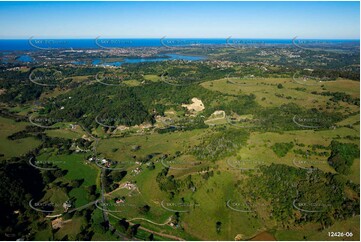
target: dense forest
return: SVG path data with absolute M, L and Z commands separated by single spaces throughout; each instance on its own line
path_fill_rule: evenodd
M 261 166 L 259 173 L 251 174 L 245 185 L 239 184 L 241 192 L 252 209 L 256 210 L 265 208 L 252 207 L 257 205 L 257 201 L 272 205 L 267 208 L 268 214 L 281 225 L 288 228 L 293 224 L 298 225 L 310 222 L 315 222 L 320 224 L 324 228 L 328 228 L 337 220 L 342 220 L 359 214 L 359 189 L 353 184 L 345 179 L 342 175 L 327 173 L 317 170 L 310 172 L 306 170 L 279 164 L 273 164 L 269 166 Z
M 1 191 L 0 196 L 0 238 L 3 240 L 11 240 L 19 237 L 26 231 L 30 232 L 28 227 L 31 221 L 36 220 L 39 216 L 35 211 L 30 209 L 28 204 L 31 199 L 40 199 L 43 195 L 43 190 L 45 184 L 39 170 L 27 164 L 26 158 L 25 157 L 15 162 L 0 165 L 0 177 L 1 175 L 0 188 Z

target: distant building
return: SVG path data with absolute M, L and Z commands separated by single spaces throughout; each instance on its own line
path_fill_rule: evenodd
M 65 212 L 69 211 L 68 210 L 71 206 L 71 202 L 69 201 L 67 201 L 63 203 L 63 207 Z

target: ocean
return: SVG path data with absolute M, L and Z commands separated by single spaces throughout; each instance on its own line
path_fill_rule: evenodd
M 57 49 L 109 49 L 116 48 L 139 47 L 169 47 L 194 46 L 224 45 L 233 46 L 262 45 L 277 45 L 281 44 L 286 45 L 290 45 L 294 42 L 300 44 L 311 46 L 311 45 L 330 44 L 352 44 L 359 45 L 359 40 L 346 40 L 296 39 L 255 39 L 211 38 L 202 38 L 161 38 L 159 39 L 155 38 L 123 39 L 109 39 L 104 38 L 86 39 L 40 39 L 31 38 L 27 39 L 0 39 L 0 51 L 28 51 L 40 49 L 46 50 Z

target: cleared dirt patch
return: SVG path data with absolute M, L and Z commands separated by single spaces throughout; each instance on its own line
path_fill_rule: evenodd
M 191 99 L 192 103 L 190 104 L 182 104 L 182 107 L 186 107 L 188 110 L 188 111 L 195 112 L 199 112 L 204 110 L 205 108 L 205 107 L 202 101 L 199 99 L 195 97 Z

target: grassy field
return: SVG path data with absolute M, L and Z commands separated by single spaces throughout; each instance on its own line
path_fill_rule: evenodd
M 293 149 L 300 149 L 306 151 L 313 145 L 318 145 L 329 146 L 332 140 L 338 137 L 344 137 L 348 135 L 354 135 L 355 131 L 348 128 L 340 128 L 340 129 L 321 131 L 307 130 L 291 131 L 283 132 L 282 134 L 269 132 L 265 133 L 252 133 L 246 147 L 242 148 L 237 155 L 243 159 L 249 159 L 262 161 L 263 164 L 279 163 L 294 166 L 297 164 L 297 160 L 306 160 L 301 157 L 293 153 L 291 149 L 284 157 L 279 157 L 272 151 L 271 146 L 278 142 L 292 142 L 295 144 L 303 144 L 305 147 L 295 145 Z M 326 172 L 335 172 L 327 163 L 327 157 L 314 155 L 310 155 L 308 158 L 310 162 L 313 166 L 317 167 Z M 344 138 L 339 138 L 339 142 L 353 142 L 357 144 L 359 141 L 350 141 Z M 355 169 L 352 176 L 356 178 L 359 172 Z M 354 163 L 356 168 L 360 161 L 356 160 L 355 159 Z M 359 179 L 351 179 L 356 181 Z
M 32 110 L 33 106 L 31 105 L 26 105 L 20 106 L 22 105 L 17 105 L 14 107 L 9 108 L 9 112 L 10 111 L 14 113 L 25 116 Z
M 246 181 L 248 173 L 243 170 L 255 170 L 260 165 L 283 164 L 304 169 L 314 166 L 325 172 L 336 173 L 327 161 L 331 151 L 327 148 L 334 139 L 340 142 L 359 144 L 359 107 L 343 102 L 336 103 L 328 100 L 332 97 L 319 95 L 311 92 L 344 92 L 355 98 L 359 96 L 359 82 L 345 80 L 317 83 L 311 86 L 302 85 L 289 78 L 279 78 L 230 80 L 226 78 L 202 83 L 202 86 L 210 90 L 232 95 L 255 94 L 257 102 L 264 107 L 277 107 L 286 103 L 295 103 L 301 107 L 311 108 L 331 112 L 340 112 L 352 115 L 338 122 L 335 127 L 327 130 L 307 129 L 278 132 L 265 132 L 255 129 L 250 132 L 246 145 L 237 146 L 231 142 L 230 146 L 237 147 L 231 155 L 211 161 L 207 158 L 199 161 L 191 150 L 197 146 L 201 146 L 207 139 L 218 139 L 220 145 L 223 138 L 211 135 L 232 128 L 224 114 L 206 117 L 209 128 L 186 131 L 178 131 L 161 134 L 152 131 L 140 132 L 140 128 L 112 133 L 105 133 L 101 126 L 91 132 L 101 138 L 96 149 L 98 157 L 126 163 L 127 175 L 118 183 L 120 187 L 106 194 L 104 204 L 98 204 L 110 213 L 110 221 L 112 225 L 119 228 L 119 218 L 124 218 L 133 223 L 139 223 L 144 228 L 165 235 L 169 235 L 186 240 L 244 240 L 266 238 L 275 238 L 279 240 L 334 240 L 341 238 L 329 238 L 327 231 L 353 231 L 354 237 L 342 239 L 359 240 L 359 216 L 336 222 L 328 229 L 320 231 L 319 225 L 311 223 L 296 227 L 291 224 L 289 229 L 280 228 L 262 206 L 271 206 L 270 202 L 255 207 L 255 211 L 247 211 L 247 202 L 235 185 Z M 41 201 L 55 203 L 54 215 L 64 212 L 62 204 L 71 198 L 75 199 L 73 207 L 77 208 L 91 202 L 87 189 L 91 185 L 97 185 L 97 192 L 100 192 L 100 168 L 85 159 L 93 152 L 58 155 L 53 147 L 42 151 L 37 159 L 56 163 L 59 168 L 67 171 L 65 175 L 46 185 L 45 194 Z M 11 141 L 5 137 L 24 129 L 28 123 L 18 122 L 0 117 L 0 149 L 6 158 L 23 154 L 41 144 L 39 140 L 28 138 Z M 85 218 L 77 215 L 53 235 L 47 230 L 39 230 L 35 239 L 50 240 L 62 240 L 65 236 L 74 241 L 77 234 L 86 224 Z M 45 130 L 46 136 L 73 139 L 78 139 L 87 136 L 82 127 L 70 128 L 70 123 L 58 123 L 55 130 Z M 104 232 L 100 224 L 103 220 L 101 208 L 97 207 L 91 216 L 91 229 L 96 232 L 92 240 L 113 240 L 117 238 L 109 232 Z M 175 194 L 162 190 L 156 178 L 168 164 L 170 168 L 166 179 L 174 179 L 181 184 Z M 345 178 L 359 184 L 360 176 L 360 159 L 354 159 L 351 172 Z M 81 185 L 68 191 L 58 184 L 66 184 L 78 179 L 84 179 Z M 281 144 L 292 144 L 291 148 L 281 156 L 274 147 Z M 166 110 L 164 118 L 178 119 L 182 114 L 173 110 Z M 161 81 L 158 75 L 145 75 L 144 79 L 154 82 Z M 146 239 L 151 235 L 149 231 L 139 230 L 138 238 Z M 55 89 L 54 93 L 45 93 L 42 98 L 54 97 L 64 91 Z M 29 108 L 15 107 L 13 110 L 24 115 Z M 176 216 L 175 211 L 179 211 L 179 226 L 171 225 Z M 141 85 L 137 80 L 130 80 L 125 83 L 130 86 Z M 236 118 L 252 120 L 253 114 L 245 114 Z M 136 189 L 130 189 L 123 187 L 126 182 L 133 184 Z M 172 239 L 166 236 L 155 235 L 155 239 L 160 240 Z M 194 187 L 184 185 L 190 176 Z M 177 156 L 168 160 L 160 158 L 164 155 Z M 163 119 L 157 120 L 158 127 L 164 126 Z M 142 208 L 147 204 L 151 209 L 145 213 Z M 115 200 L 125 197 L 124 202 L 119 204 Z M 148 167 L 150 161 L 154 163 L 154 170 Z M 308 153 L 307 158 L 298 153 Z M 138 163 L 148 157 L 148 162 Z M 233 209 L 229 205 L 229 201 L 233 202 Z M 139 173 L 134 172 L 136 168 L 140 169 Z M 75 81 L 85 81 L 79 78 Z
M 218 176 L 218 174 L 208 180 L 206 184 L 194 194 L 194 198 L 199 202 L 200 206 L 189 214 L 186 214 L 184 219 L 186 224 L 186 227 L 191 234 L 195 234 L 203 240 L 234 240 L 238 234 L 247 237 L 253 234 L 262 227 L 260 221 L 256 219 L 249 213 L 245 213 L 231 210 L 226 206 L 226 202 L 230 199 L 234 197 L 233 191 L 231 188 L 236 180 L 234 178 L 230 173 L 222 172 Z M 222 222 L 221 231 L 217 234 L 216 227 L 216 222 L 218 221 Z
M 157 82 L 161 80 L 161 78 L 159 76 L 155 75 L 144 75 L 144 79 L 154 82 Z
M 131 192 L 126 189 L 119 189 L 107 196 L 108 209 L 114 211 L 114 215 L 132 220 L 149 229 L 174 235 L 184 238 L 191 236 L 203 240 L 233 240 L 237 237 L 243 239 L 263 236 L 264 231 L 268 231 L 277 226 L 273 220 L 264 219 L 267 215 L 257 216 L 253 213 L 235 211 L 226 206 L 227 201 L 231 199 L 240 203 L 244 202 L 232 188 L 236 181 L 243 179 L 242 171 L 229 164 L 241 160 L 250 161 L 241 164 L 243 168 L 255 168 L 259 165 L 268 165 L 275 163 L 298 167 L 303 167 L 296 162 L 300 160 L 305 161 L 302 157 L 294 153 L 295 149 L 307 151 L 314 145 L 321 145 L 326 147 L 335 139 L 341 142 L 352 142 L 358 144 L 358 140 L 350 140 L 346 136 L 355 136 L 355 129 L 359 130 L 359 124 L 354 124 L 359 120 L 359 115 L 354 115 L 338 123 L 338 128 L 327 130 L 299 130 L 276 133 L 272 132 L 252 132 L 247 144 L 231 157 L 224 158 L 209 166 L 216 171 L 214 176 L 205 181 L 197 167 L 183 170 L 170 170 L 169 174 L 179 180 L 191 175 L 199 188 L 194 192 L 186 191 L 180 194 L 188 201 L 196 202 L 197 206 L 190 207 L 189 211 L 181 214 L 181 225 L 184 231 L 175 230 L 171 226 L 163 224 L 175 213 L 164 210 L 161 205 L 162 201 L 169 201 L 169 194 L 160 190 L 159 186 L 156 181 L 156 176 L 164 166 L 158 161 L 155 170 L 149 171 L 145 165 L 141 165 L 142 169 L 141 173 L 137 175 L 131 175 L 129 171 L 135 168 L 135 165 L 128 168 L 128 175 L 123 179 L 121 183 L 128 181 L 136 184 L 138 191 Z M 118 138 L 110 138 L 100 141 L 98 151 L 105 157 L 121 161 L 131 161 L 134 156 L 141 157 L 150 154 L 173 154 L 177 151 L 184 151 L 197 144 L 205 134 L 210 132 L 210 128 L 206 131 L 197 130 L 186 132 L 178 132 L 163 134 L 156 134 Z M 328 152 L 328 156 L 310 155 L 303 168 L 309 168 L 310 164 L 326 172 L 336 172 L 326 163 L 329 155 L 329 150 L 321 149 L 316 149 L 317 152 Z M 295 146 L 283 157 L 279 157 L 272 149 L 273 144 L 293 142 Z M 353 181 L 359 183 L 359 158 L 354 161 L 352 172 L 347 177 Z M 288 237 L 287 230 L 283 233 L 277 230 L 276 238 L 289 239 L 295 238 L 299 239 L 299 234 Z M 310 225 L 309 233 L 316 239 L 322 239 L 322 233 L 317 231 Z M 126 196 L 126 204 L 122 206 L 116 206 L 113 199 Z M 149 213 L 142 214 L 138 208 L 148 204 L 151 208 Z M 218 221 L 222 223 L 220 233 L 215 229 Z M 191 163 L 193 158 L 185 156 L 184 160 Z M 131 148 L 137 145 L 141 146 L 139 150 L 135 151 Z M 263 210 L 260 206 L 256 212 L 262 214 Z M 307 228 L 298 228 L 294 231 L 302 230 Z M 179 197 L 175 197 L 173 201 L 178 201 Z M 274 236 L 272 230 L 268 236 Z M 351 123 L 354 127 L 348 127 Z M 348 220 L 345 224 L 351 224 Z
M 360 217 L 356 216 L 343 221 L 339 221 L 330 227 L 321 232 L 317 231 L 319 227 L 312 224 L 304 226 L 300 228 L 287 230 L 279 230 L 275 232 L 275 236 L 277 240 L 303 240 L 308 239 L 306 240 L 333 241 L 347 240 L 355 241 L 359 241 L 360 237 L 360 232 L 359 223 Z M 347 236 L 339 237 L 330 237 L 327 232 L 352 232 L 353 236 L 345 237 Z
M 244 227 L 242 233 L 246 236 L 250 236 L 257 232 L 260 227 L 260 222 L 250 216 L 243 215 L 244 219 L 239 220 L 239 213 L 233 211 L 226 207 L 226 202 L 231 196 L 231 194 L 217 194 L 220 192 L 228 191 L 234 181 L 234 177 L 227 173 L 223 173 L 209 180 L 201 189 L 192 194 L 188 192 L 181 193 L 192 201 L 196 201 L 200 205 L 191 208 L 191 212 L 182 215 L 182 225 L 187 233 L 176 232 L 168 225 L 156 225 L 141 220 L 137 221 L 148 228 L 155 229 L 159 231 L 168 231 L 172 234 L 178 234 L 182 238 L 191 234 L 197 238 L 204 239 L 209 239 L 213 238 L 231 240 L 236 236 L 235 231 L 237 227 Z M 123 216 L 128 219 L 137 218 L 146 218 L 158 224 L 164 223 L 173 213 L 165 210 L 161 205 L 162 201 L 169 201 L 168 194 L 160 190 L 156 180 L 156 176 L 164 167 L 160 162 L 156 162 L 156 169 L 151 171 L 144 166 L 142 171 L 139 175 L 133 176 L 128 173 L 121 183 L 129 181 L 137 185 L 139 192 L 130 193 L 127 189 L 120 189 L 107 196 L 107 201 L 110 204 L 108 209 L 114 211 L 121 211 L 118 216 Z M 137 136 L 118 139 L 109 139 L 101 141 L 97 150 L 103 154 L 108 158 L 119 160 L 124 160 L 131 159 L 133 155 L 142 156 L 152 153 L 158 153 L 173 154 L 177 151 L 182 151 L 190 145 L 194 145 L 198 143 L 198 139 L 203 135 L 203 131 L 196 131 L 162 134 L 154 134 L 150 136 Z M 198 167 L 194 167 L 182 171 L 172 170 L 169 173 L 180 179 L 192 175 L 197 182 L 204 183 L 203 179 L 200 176 Z M 223 218 L 224 228 L 220 234 L 216 233 L 215 226 L 216 221 L 210 220 L 205 218 L 211 213 L 215 219 L 222 215 Z M 126 196 L 126 203 L 122 206 L 116 206 L 113 199 Z M 151 208 L 150 212 L 146 214 L 139 214 L 139 207 L 148 204 Z M 131 147 L 138 144 L 141 148 L 137 151 L 132 151 Z M 115 148 L 119 149 L 115 152 L 110 151 Z M 209 228 L 214 228 L 210 235 Z M 204 221 L 204 224 L 199 222 L 199 220 Z
M 8 136 L 15 133 L 25 129 L 26 126 L 31 124 L 24 122 L 16 122 L 10 119 L 0 117 L 0 153 L 5 155 L 0 159 L 4 159 L 16 156 L 20 156 L 37 147 L 42 143 L 33 137 L 29 137 L 15 140 L 11 140 L 7 139 Z
M 225 78 L 225 79 L 216 80 L 202 83 L 201 85 L 206 88 L 215 91 L 219 91 L 223 93 L 236 95 L 243 94 L 254 94 L 258 103 L 265 107 L 277 107 L 283 104 L 292 102 L 304 107 L 321 109 L 331 111 L 336 111 L 346 113 L 356 112 L 360 109 L 355 105 L 351 105 L 343 102 L 339 102 L 339 105 L 329 101 L 330 97 L 321 95 L 311 94 L 315 91 L 320 92 L 324 92 L 328 91 L 333 92 L 344 92 L 354 97 L 359 97 L 359 82 L 348 80 L 338 80 L 335 82 L 325 82 L 316 86 L 307 86 L 299 84 L 290 78 L 274 78 L 260 79 L 254 78 L 250 79 L 234 80 Z M 284 88 L 277 88 L 280 83 Z M 297 89 L 295 88 L 305 88 L 305 90 Z M 231 80 L 232 84 L 228 81 Z
M 105 157 L 121 161 L 127 161 L 132 160 L 134 155 L 137 156 L 144 156 L 150 154 L 155 154 L 159 153 L 168 154 L 174 153 L 177 151 L 183 151 L 188 148 L 189 144 L 195 145 L 199 142 L 199 138 L 204 134 L 205 130 L 192 130 L 194 131 L 178 132 L 169 133 L 161 134 L 143 135 L 139 135 L 122 138 L 113 138 L 105 139 L 100 141 L 98 146 L 97 151 L 103 154 Z M 133 146 L 140 146 L 140 149 L 136 151 L 131 150 Z M 114 152 L 111 150 L 118 149 Z
M 63 225 L 62 228 L 55 232 L 54 237 L 55 240 L 63 240 L 64 237 L 67 237 L 69 241 L 70 240 L 76 240 L 76 237 L 79 232 L 77 231 L 80 231 L 82 226 L 86 226 L 86 222 L 84 218 L 82 217 L 74 217 L 68 222 Z
M 125 177 L 123 182 L 130 181 L 136 184 L 140 191 L 131 193 L 128 189 L 120 189 L 107 196 L 107 209 L 113 211 L 116 216 L 125 217 L 131 220 L 135 218 L 141 218 L 151 220 L 153 223 L 142 221 L 142 219 L 135 219 L 136 223 L 140 223 L 145 227 L 157 231 L 180 236 L 182 238 L 186 238 L 192 235 L 199 239 L 233 240 L 237 234 L 247 237 L 254 235 L 258 231 L 262 229 L 261 222 L 250 214 L 237 212 L 230 209 L 226 206 L 226 201 L 234 197 L 233 190 L 230 189 L 235 181 L 236 176 L 223 171 L 205 182 L 194 169 L 183 173 L 186 174 L 177 175 L 177 171 L 172 173 L 177 178 L 185 177 L 190 173 L 196 182 L 203 184 L 200 189 L 193 193 L 185 192 L 183 193 L 187 201 L 192 201 L 188 207 L 172 207 L 170 208 L 182 211 L 189 210 L 189 212 L 181 213 L 181 226 L 184 228 L 185 232 L 178 231 L 168 225 L 155 225 L 158 224 L 163 224 L 169 217 L 174 216 L 174 212 L 168 211 L 163 208 L 161 204 L 163 202 L 177 203 L 179 197 L 169 201 L 168 194 L 160 190 L 155 178 L 163 167 L 159 162 L 156 165 L 156 169 L 151 171 L 146 169 L 139 175 L 135 177 L 129 176 Z M 127 201 L 121 206 L 115 204 L 113 199 L 125 196 Z M 139 212 L 139 208 L 148 204 L 151 208 L 149 213 L 143 214 Z M 215 227 L 218 220 L 222 221 L 222 228 L 220 233 L 217 233 Z
M 54 211 L 54 214 L 58 212 L 62 212 L 63 209 L 61 205 L 69 199 L 71 198 L 75 198 L 75 203 L 73 206 L 76 208 L 84 205 L 90 202 L 88 198 L 88 192 L 86 191 L 86 187 L 97 184 L 99 170 L 96 166 L 85 161 L 84 154 L 60 155 L 46 153 L 36 158 L 40 161 L 54 162 L 59 168 L 63 170 L 67 170 L 66 175 L 57 179 L 50 185 L 50 189 L 46 190 L 46 195 L 42 200 L 49 200 L 57 205 L 57 210 Z M 84 179 L 84 181 L 79 188 L 74 188 L 70 190 L 69 194 L 66 194 L 63 189 L 59 189 L 54 183 L 58 182 L 69 183 L 74 180 L 78 180 L 79 179 Z
M 177 151 L 185 153 L 194 146 L 199 144 L 206 135 L 215 132 L 213 128 L 183 132 L 176 132 L 163 134 L 135 135 L 123 138 L 112 137 L 101 140 L 96 150 L 105 157 L 119 161 L 129 161 L 128 173 L 119 184 L 130 182 L 136 185 L 137 189 L 133 191 L 126 189 L 119 189 L 106 196 L 108 204 L 106 208 L 113 211 L 114 215 L 126 218 L 134 223 L 140 223 L 143 227 L 162 233 L 177 236 L 183 239 L 216 240 L 233 240 L 237 238 L 248 239 L 257 236 L 262 237 L 266 230 L 270 237 L 289 239 L 293 236 L 286 232 L 285 237 L 281 237 L 283 232 L 271 230 L 277 227 L 277 223 L 268 217 L 267 211 L 260 206 L 256 208 L 256 212 L 242 212 L 230 209 L 226 202 L 231 200 L 240 204 L 245 204 L 243 197 L 233 188 L 237 181 L 242 181 L 245 177 L 241 170 L 230 166 L 229 159 L 250 161 L 241 164 L 243 168 L 257 168 L 258 164 L 267 165 L 274 163 L 304 167 L 296 162 L 305 159 L 294 153 L 297 149 L 307 152 L 314 145 L 321 145 L 326 147 L 335 139 L 341 142 L 351 142 L 359 145 L 359 140 L 346 138 L 349 136 L 358 136 L 359 130 L 359 114 L 350 117 L 338 123 L 337 129 L 323 130 L 301 130 L 276 133 L 270 132 L 252 132 L 246 146 L 239 149 L 237 153 L 232 156 L 221 159 L 213 163 L 205 161 L 199 166 L 178 166 L 186 169 L 170 169 L 168 176 L 172 176 L 179 181 L 184 181 L 188 176 L 192 176 L 192 180 L 197 188 L 194 192 L 183 188 L 172 199 L 168 192 L 162 191 L 156 179 L 164 166 L 159 160 L 158 154 L 174 155 Z M 278 78 L 258 79 L 252 78 L 228 83 L 226 79 L 216 80 L 200 84 L 210 90 L 233 95 L 246 94 L 255 94 L 257 102 L 264 107 L 277 107 L 286 103 L 295 103 L 301 107 L 312 108 L 329 112 L 340 112 L 344 114 L 359 112 L 359 107 L 343 102 L 336 103 L 328 100 L 332 97 L 314 94 L 324 92 L 344 92 L 355 98 L 359 96 L 359 82 L 347 80 L 339 80 L 332 82 L 315 83 L 311 86 L 302 85 L 296 82 L 291 78 Z M 336 172 L 327 162 L 330 150 L 317 148 L 316 152 L 326 152 L 327 156 L 316 155 L 312 154 L 307 157 L 308 161 L 325 172 Z M 310 224 L 290 230 L 292 231 L 303 231 L 308 239 L 323 240 L 327 239 L 327 231 L 319 232 L 314 224 Z M 336 230 L 354 231 L 358 235 L 357 220 L 353 218 L 344 221 L 339 221 L 326 231 Z M 293 142 L 294 146 L 284 157 L 280 157 L 271 149 L 275 144 Z M 145 157 L 150 154 L 155 155 L 152 160 L 155 164 L 155 170 L 149 170 L 145 164 L 137 165 L 131 163 L 141 157 Z M 226 119 L 211 115 L 205 123 L 211 126 L 222 127 L 229 127 Z M 359 159 L 355 159 L 353 164 L 352 171 L 346 178 L 359 183 Z M 175 211 L 180 211 L 180 227 L 169 226 L 169 221 L 175 218 Z M 184 161 L 192 164 L 197 161 L 193 155 L 182 155 L 175 160 Z M 214 172 L 213 176 L 205 179 L 202 172 L 206 167 Z M 157 75 L 145 75 L 145 79 L 154 82 L 161 81 Z M 125 197 L 125 203 L 121 206 L 115 204 L 115 198 Z M 145 205 L 150 205 L 150 211 L 145 213 L 139 209 Z M 130 172 L 137 167 L 141 167 L 141 172 L 135 175 Z M 186 201 L 186 205 L 173 205 L 180 203 L 182 197 Z M 221 223 L 220 230 L 216 228 L 217 221 Z M 140 146 L 139 150 L 133 150 L 133 146 Z M 129 82 L 128 85 L 138 85 L 138 83 Z M 253 118 L 245 114 L 243 118 Z M 297 234 L 296 239 L 304 239 Z M 305 168 L 310 166 L 306 162 Z
M 122 82 L 129 86 L 139 86 L 141 83 L 139 81 L 135 80 L 127 80 Z
M 47 130 L 44 132 L 50 137 L 54 137 L 72 139 L 77 139 L 81 138 L 86 134 L 82 129 L 80 126 L 75 126 L 75 128 L 74 129 L 70 128 L 71 123 L 60 123 L 53 126 L 55 127 L 59 127 L 59 129 L 55 129 Z

